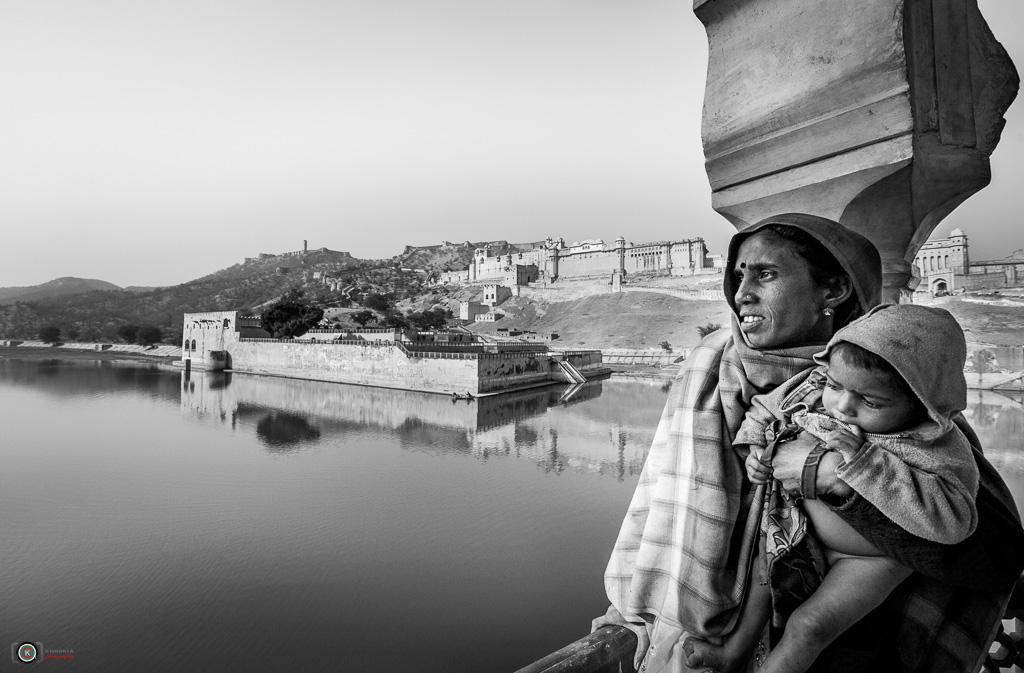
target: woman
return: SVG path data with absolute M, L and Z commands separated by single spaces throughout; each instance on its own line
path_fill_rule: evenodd
M 757 539 L 758 507 L 731 442 L 753 395 L 769 391 L 812 364 L 811 358 L 838 329 L 880 302 L 881 264 L 877 250 L 866 238 L 824 218 L 792 214 L 769 218 L 736 235 L 730 245 L 724 291 L 734 313 L 730 329 L 713 333 L 694 349 L 676 381 L 606 571 L 605 585 L 613 607 L 593 624 L 623 623 L 638 635 L 637 662 L 646 671 L 687 671 L 682 644 L 688 631 L 706 638 L 724 637 L 736 624 Z M 916 574 L 874 613 L 837 641 L 821 656 L 822 670 L 838 670 L 839 663 L 905 670 L 946 670 L 927 662 L 935 650 L 929 637 L 967 630 L 949 659 L 975 662 L 998 620 L 1011 579 L 1019 575 L 1024 558 L 1000 562 L 988 578 L 978 580 L 969 568 L 976 560 L 979 541 L 994 533 L 983 521 L 966 546 L 943 547 L 909 536 L 834 477 L 839 458 L 833 453 L 822 458 L 815 480 L 817 495 L 880 549 L 912 568 L 944 580 L 943 585 Z M 978 499 L 990 505 L 987 519 L 999 528 L 995 537 L 1021 535 L 1015 507 L 1001 482 L 982 457 L 983 492 Z M 774 461 L 774 476 L 788 489 L 798 492 L 807 472 L 814 481 L 814 466 L 803 465 L 812 446 L 795 440 L 781 446 Z M 973 602 L 967 624 L 946 624 L 942 618 L 967 606 L 942 602 L 954 581 L 973 585 L 955 600 Z M 914 641 L 910 655 L 894 645 L 893 635 Z M 914 620 L 922 601 L 938 608 Z M 885 625 L 885 634 L 863 632 L 874 625 Z M 908 604 L 911 620 L 899 617 Z M 998 586 L 977 586 L 987 581 Z

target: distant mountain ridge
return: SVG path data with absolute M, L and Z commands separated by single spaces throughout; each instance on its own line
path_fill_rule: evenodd
M 0 304 L 7 304 L 19 301 L 36 301 L 56 297 L 74 295 L 95 291 L 120 290 L 119 286 L 102 280 L 71 277 L 61 277 L 45 283 L 33 286 L 0 288 Z
M 0 338 L 34 338 L 43 325 L 57 325 L 65 334 L 73 330 L 82 340 L 116 340 L 116 327 L 126 324 L 155 325 L 163 331 L 166 341 L 173 343 L 179 339 L 183 313 L 226 310 L 259 311 L 261 307 L 294 289 L 302 289 L 312 301 L 325 306 L 344 306 L 351 302 L 350 297 L 355 291 L 385 293 L 401 298 L 420 295 L 428 272 L 402 271 L 399 256 L 380 260 L 359 260 L 348 253 L 322 249 L 260 256 L 178 285 L 153 288 L 136 287 L 125 288 L 103 281 L 72 278 L 62 278 L 38 286 L 0 289 Z

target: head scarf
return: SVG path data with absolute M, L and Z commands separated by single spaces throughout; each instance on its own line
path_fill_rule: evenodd
M 741 243 L 752 235 L 770 225 L 781 225 L 805 232 L 822 244 L 833 256 L 850 278 L 854 293 L 853 300 L 860 310 L 843 313 L 837 311 L 836 327 L 841 327 L 852 317 L 862 315 L 881 302 L 882 274 L 881 259 L 878 250 L 866 237 L 831 220 L 807 214 L 789 213 L 766 218 L 733 236 L 728 247 L 728 260 L 724 281 L 724 295 L 734 313 L 739 313 L 734 301 L 738 283 L 732 271 Z
M 766 393 L 813 364 L 812 356 L 822 344 L 775 350 L 756 351 L 745 342 L 734 313 L 730 330 L 723 329 L 708 336 L 690 353 L 675 382 L 606 570 L 605 588 L 613 606 L 629 621 L 657 623 L 703 636 L 723 635 L 734 627 L 746 586 L 747 572 L 757 537 L 757 512 L 751 512 L 752 496 L 740 457 L 730 446 L 754 395 Z M 877 249 L 864 237 L 826 219 L 803 215 L 785 215 L 765 220 L 735 236 L 729 248 L 731 258 L 744 238 L 771 223 L 800 228 L 822 243 L 850 275 L 858 304 L 866 310 L 878 302 L 881 285 L 881 267 Z M 732 306 L 730 287 L 733 281 L 726 277 L 726 294 Z M 667 646 L 676 635 L 665 629 Z M 657 645 L 659 629 L 655 624 L 652 640 Z

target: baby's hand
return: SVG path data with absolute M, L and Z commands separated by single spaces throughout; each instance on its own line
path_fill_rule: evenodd
M 851 461 L 856 453 L 858 452 L 865 442 L 861 429 L 855 425 L 851 425 L 849 430 L 839 426 L 828 435 L 825 443 L 827 448 L 838 451 L 843 455 L 844 461 Z
M 772 466 L 761 461 L 765 448 L 751 445 L 750 450 L 745 462 L 748 477 L 753 484 L 765 484 L 772 476 Z

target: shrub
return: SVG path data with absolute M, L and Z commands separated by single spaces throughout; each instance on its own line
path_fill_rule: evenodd
M 702 326 L 699 326 L 696 328 L 700 337 L 702 339 L 708 335 L 720 329 L 723 325 L 716 323 L 712 323 L 710 322 Z

